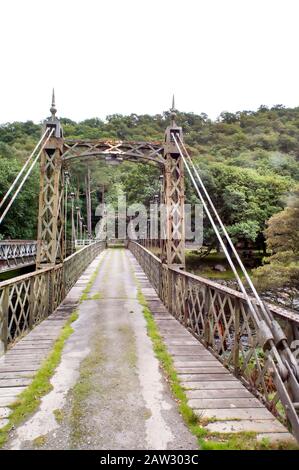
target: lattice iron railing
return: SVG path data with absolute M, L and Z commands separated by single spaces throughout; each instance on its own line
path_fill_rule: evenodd
M 291 421 L 292 431 L 299 441 L 298 428 L 295 418 L 289 412 L 290 408 L 298 412 L 299 395 L 289 397 L 288 386 L 296 372 L 286 375 L 284 370 L 280 367 L 280 363 L 285 364 L 283 353 L 278 343 L 273 350 L 262 338 L 261 331 L 261 325 L 256 324 L 250 313 L 244 294 L 214 282 L 173 267 L 167 268 L 156 256 L 136 242 L 130 240 L 129 248 L 136 258 L 163 302 L 173 316 L 183 324 L 237 377 L 265 404 L 274 415 L 285 421 Z M 267 304 L 270 310 L 283 329 L 290 346 L 299 343 L 299 315 L 289 311 Z M 292 390 L 298 388 L 293 384 Z
M 16 341 L 53 312 L 63 300 L 83 272 L 90 263 L 106 246 L 105 242 L 97 242 L 81 249 L 64 260 L 64 262 L 51 268 L 42 269 L 0 283 L 0 355 L 7 349 L 8 345 Z
M 0 242 L 0 272 L 11 269 L 18 266 L 23 265 L 33 264 L 35 262 L 37 247 L 36 241 L 24 240 L 4 240 Z

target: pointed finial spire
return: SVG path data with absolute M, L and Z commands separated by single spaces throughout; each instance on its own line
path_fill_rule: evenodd
M 175 97 L 173 93 L 172 102 L 172 106 L 170 110 L 171 113 L 172 125 L 175 125 L 176 112 L 175 109 Z
M 52 118 L 53 121 L 55 119 L 55 115 L 57 111 L 55 103 L 55 91 L 53 87 L 52 96 L 52 102 L 50 110 Z

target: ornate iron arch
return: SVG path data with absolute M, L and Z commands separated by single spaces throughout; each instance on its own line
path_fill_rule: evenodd
M 165 165 L 163 144 L 160 142 L 147 142 L 125 141 L 99 140 L 81 140 L 83 139 L 74 140 L 66 139 L 63 143 L 62 161 L 69 162 L 74 159 L 80 158 L 82 161 L 99 158 L 109 160 L 114 159 L 120 161 L 145 162 L 151 162 L 161 166 Z

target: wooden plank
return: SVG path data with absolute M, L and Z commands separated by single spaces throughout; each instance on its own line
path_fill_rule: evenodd
M 44 353 L 38 352 L 34 352 L 33 350 L 33 352 L 21 354 L 12 354 L 8 356 L 7 354 L 5 357 L 5 361 L 9 360 L 10 361 L 15 360 L 13 361 L 28 360 L 38 360 L 40 361 L 47 356 L 47 352 L 42 352 Z
M 197 381 L 191 382 L 185 381 L 187 382 L 181 382 L 181 385 L 187 390 L 210 390 L 208 391 L 217 390 L 231 390 L 244 389 L 244 387 L 238 380 L 222 381 L 221 380 L 217 381 L 211 380 L 213 381 L 203 381 L 199 382 Z
M 188 382 L 196 381 L 197 382 L 202 380 L 203 381 L 232 381 L 237 380 L 235 377 L 228 373 L 224 374 L 211 374 L 181 374 L 177 373 L 181 381 Z
M 166 341 L 167 345 L 172 346 L 177 345 L 186 346 L 197 345 L 197 343 L 195 339 L 186 338 L 178 339 L 173 339 L 169 338 L 171 339 L 166 339 Z
M 191 408 L 198 409 L 221 409 L 230 408 L 228 409 L 235 408 L 264 408 L 261 402 L 254 398 L 214 398 L 210 399 L 189 399 L 188 402 Z
M 6 379 L 0 379 L 0 385 L 1 389 L 7 387 L 11 388 L 12 387 L 19 387 L 23 386 L 25 387 L 29 385 L 32 381 L 32 378 L 8 378 Z
M 190 367 L 195 368 L 207 367 L 216 368 L 218 367 L 223 368 L 223 367 L 216 359 L 212 358 L 207 358 L 206 360 L 196 361 L 182 361 L 178 360 L 174 361 L 175 367 L 178 369 L 184 367 Z
M 213 366 L 211 367 L 176 367 L 177 372 L 180 374 L 208 374 L 212 373 L 223 374 L 227 374 L 227 371 L 218 365 L 218 366 L 213 364 Z
M 242 420 L 246 419 L 250 420 L 265 419 L 273 420 L 273 416 L 265 407 L 259 408 L 253 407 L 255 408 L 234 408 L 228 409 L 230 408 L 220 409 L 198 409 L 194 408 L 194 412 L 200 417 L 213 418 L 223 420 Z
M 18 352 L 22 353 L 24 350 L 24 352 L 36 351 L 49 351 L 51 348 L 45 345 L 43 346 L 36 346 L 32 345 L 28 346 L 23 346 L 22 344 L 22 347 L 18 347 L 14 352 Z
M 190 366 L 192 367 L 192 362 L 209 361 L 214 361 L 216 360 L 215 357 L 211 356 L 211 354 L 207 352 L 204 351 L 199 354 L 194 355 L 190 356 L 175 356 L 174 360 L 176 363 L 185 362 L 190 362 Z
M 8 417 L 11 412 L 11 410 L 7 407 L 0 407 L 0 417 L 1 419 L 6 418 Z
M 0 370 L 0 382 L 2 379 L 15 378 L 32 378 L 35 373 L 35 371 L 11 371 L 9 372 Z
M 279 432 L 286 432 L 286 428 L 274 418 L 271 420 L 257 420 L 259 419 L 252 420 L 230 421 L 225 421 L 210 423 L 205 427 L 212 432 L 224 432 L 228 433 L 245 432 L 260 432 L 264 433 Z
M 168 346 L 168 350 L 172 355 L 176 356 L 181 355 L 179 356 L 186 355 L 192 355 L 197 356 L 195 355 L 203 353 L 210 354 L 203 348 L 205 347 L 197 345 L 195 346 Z
M 211 389 L 197 390 L 198 389 L 192 390 L 186 390 L 186 396 L 190 399 L 198 399 L 231 398 L 231 399 L 238 398 L 248 398 L 252 397 L 249 391 L 244 388 L 227 389 L 209 390 Z
M 18 386 L 19 387 L 12 387 L 0 388 L 0 397 L 9 396 L 14 396 L 17 394 L 21 393 L 25 388 L 26 387 L 22 387 Z
M 16 397 L 0 397 L 0 406 L 7 407 L 9 407 L 16 399 Z
M 34 365 L 23 365 L 17 366 L 19 365 L 14 365 L 10 366 L 10 365 L 5 366 L 1 366 L 0 371 L 1 373 L 10 372 L 30 372 L 38 370 L 40 366 L 36 364 L 32 364 Z
M 274 432 L 268 432 L 266 433 L 259 433 L 257 436 L 257 441 L 261 441 L 265 439 L 266 439 L 272 443 L 282 442 L 286 441 L 295 444 L 297 443 L 296 440 L 290 433 L 286 432 L 272 433 Z
M 0 429 L 8 424 L 9 420 L 4 418 L 2 419 L 0 419 Z

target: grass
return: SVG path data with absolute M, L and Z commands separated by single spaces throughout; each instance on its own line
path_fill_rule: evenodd
M 104 356 L 103 352 L 104 348 L 102 343 L 96 335 L 93 340 L 92 351 L 82 362 L 80 366 L 80 373 L 79 378 L 72 390 L 72 406 L 70 422 L 72 427 L 71 438 L 73 447 L 75 447 L 84 435 L 84 427 L 82 423 L 82 420 L 84 416 L 84 402 L 93 390 L 94 387 L 92 379 L 94 373 L 100 362 L 104 360 Z M 100 394 L 100 389 L 96 391 Z
M 95 295 L 90 299 L 90 298 L 88 295 L 98 274 L 102 263 L 105 257 L 105 254 L 104 254 L 101 259 L 92 275 L 91 275 L 90 279 L 87 284 L 80 298 L 80 302 L 87 300 L 93 300 L 102 298 L 100 293 L 93 294 Z
M 42 436 L 39 436 L 33 440 L 33 445 L 36 447 L 42 447 L 46 442 L 46 436 L 40 435 Z
M 64 418 L 64 413 L 62 409 L 55 409 L 53 412 L 55 418 L 57 423 L 59 424 L 62 423 L 62 422 Z
M 8 439 L 10 431 L 23 422 L 37 409 L 41 402 L 41 398 L 52 390 L 52 386 L 50 380 L 60 362 L 63 348 L 66 341 L 73 332 L 71 325 L 78 317 L 78 312 L 73 312 L 63 328 L 51 352 L 45 360 L 33 379 L 30 385 L 22 392 L 14 403 L 10 407 L 12 411 L 8 419 L 8 423 L 0 429 L 0 447 L 2 447 Z
M 97 293 L 95 293 L 91 298 L 91 300 L 100 300 L 102 298 L 102 294 L 99 292 Z
M 286 442 L 271 443 L 266 439 L 259 441 L 256 438 L 256 433 L 241 432 L 237 433 L 212 433 L 204 427 L 211 422 L 216 420 L 212 419 L 203 418 L 197 415 L 188 404 L 186 393 L 180 382 L 173 364 L 172 358 L 168 352 L 160 335 L 152 314 L 149 309 L 146 300 L 138 286 L 137 298 L 143 309 L 143 314 L 146 321 L 148 335 L 152 341 L 154 353 L 160 362 L 167 378 L 172 393 L 178 405 L 179 411 L 192 434 L 196 436 L 198 441 L 199 447 L 203 450 L 270 450 L 275 449 L 286 450 L 298 449 L 298 445 L 285 441 Z
M 194 250 L 186 250 L 186 270 L 200 276 L 212 279 L 218 280 L 235 280 L 234 274 L 229 265 L 224 253 L 217 253 L 216 251 L 212 251 L 208 256 L 202 257 Z M 213 269 L 216 264 L 222 264 L 227 270 L 223 272 L 217 271 Z M 237 271 L 242 280 L 244 277 L 242 271 L 239 267 Z M 250 276 L 251 274 L 251 269 L 247 267 L 247 270 Z

